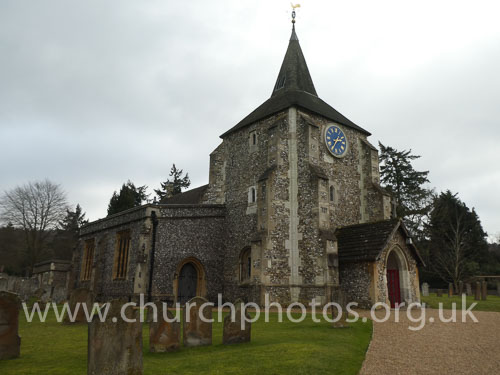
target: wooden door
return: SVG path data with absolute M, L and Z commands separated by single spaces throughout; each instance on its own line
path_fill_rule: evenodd
M 399 274 L 399 270 L 387 270 L 387 283 L 389 299 L 391 304 L 391 308 L 395 308 L 399 304 L 401 303 L 400 284 Z
M 178 300 L 182 305 L 197 295 L 198 274 L 196 269 L 192 263 L 186 263 L 182 268 L 179 276 L 178 283 Z

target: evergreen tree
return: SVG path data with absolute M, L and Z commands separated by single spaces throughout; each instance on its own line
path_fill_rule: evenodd
M 487 235 L 483 229 L 478 216 L 474 209 L 470 210 L 456 195 L 447 190 L 438 196 L 434 201 L 429 223 L 426 227 L 427 236 L 428 256 L 427 263 L 431 271 L 443 281 L 453 283 L 456 289 L 460 281 L 465 281 L 472 276 L 476 275 L 487 266 L 490 256 L 486 239 Z
M 171 178 L 161 184 L 161 188 L 154 190 L 157 195 L 159 200 L 161 201 L 166 198 L 169 198 L 173 196 L 182 192 L 182 189 L 189 187 L 191 183 L 187 172 L 183 178 L 183 170 L 176 168 L 175 164 L 173 164 L 169 175 Z
M 146 193 L 147 186 L 142 186 L 136 187 L 130 180 L 125 183 L 122 186 L 119 193 L 115 191 L 112 196 L 108 205 L 108 216 L 136 207 L 141 206 L 143 202 L 147 200 L 148 196 Z
M 423 186 L 429 182 L 428 177 L 429 171 L 416 171 L 411 164 L 413 160 L 420 158 L 420 156 L 412 155 L 410 150 L 399 151 L 389 146 L 385 146 L 379 142 L 381 167 L 380 166 L 381 181 L 387 190 L 392 194 L 396 204 L 396 216 L 404 219 L 413 236 L 419 237 L 423 226 L 424 220 L 430 211 L 433 197 L 433 192 Z
M 24 276 L 26 267 L 29 265 L 25 255 L 24 235 L 23 230 L 17 228 L 10 222 L 4 227 L 0 227 L 0 273 L 1 269 L 8 274 L 13 275 Z
M 84 219 L 86 214 L 82 211 L 81 205 L 77 204 L 74 212 L 69 209 L 66 210 L 66 216 L 63 220 L 59 222 L 60 229 L 66 231 L 70 231 L 77 234 L 80 227 L 88 223 L 88 220 Z
M 82 210 L 81 206 L 78 203 L 74 211 L 67 209 L 65 218 L 59 222 L 59 228 L 55 233 L 51 244 L 52 256 L 57 259 L 68 260 L 72 260 L 72 254 L 78 242 L 79 232 L 80 228 L 88 222 L 85 218 L 85 214 Z

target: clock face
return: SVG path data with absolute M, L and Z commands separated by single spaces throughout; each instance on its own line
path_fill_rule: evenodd
M 347 139 L 344 132 L 339 126 L 335 125 L 330 125 L 326 127 L 325 136 L 325 143 L 330 153 L 336 157 L 343 157 L 347 154 L 348 144 Z

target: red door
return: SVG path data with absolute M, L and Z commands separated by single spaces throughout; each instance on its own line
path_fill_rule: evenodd
M 395 308 L 397 304 L 400 304 L 401 302 L 400 288 L 399 271 L 397 270 L 387 270 L 387 282 L 389 298 L 391 304 L 391 308 Z

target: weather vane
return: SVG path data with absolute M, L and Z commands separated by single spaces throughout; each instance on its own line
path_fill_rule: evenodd
M 292 13 L 292 23 L 295 24 L 296 13 L 295 9 L 300 8 L 300 4 L 295 4 L 295 6 L 292 2 L 291 5 L 291 6 L 293 10 Z

